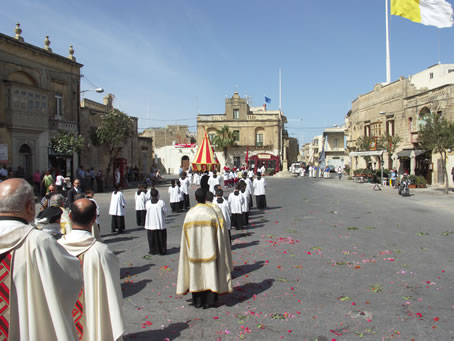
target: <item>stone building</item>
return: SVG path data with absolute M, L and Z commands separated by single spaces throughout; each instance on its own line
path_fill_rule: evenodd
M 189 130 L 187 125 L 167 125 L 166 127 L 150 128 L 146 128 L 139 136 L 146 137 L 150 137 L 153 139 L 154 147 L 155 149 L 166 146 L 170 146 L 176 144 L 188 144 L 195 143 L 195 140 Z
M 345 147 L 344 139 L 345 133 L 345 129 L 342 125 L 341 127 L 328 128 L 324 129 L 323 134 L 323 141 L 325 157 L 325 165 L 331 165 L 335 167 L 341 166 L 342 168 L 349 163 L 349 159 Z
M 69 54 L 67 58 L 52 52 L 49 37 L 45 37 L 43 48 L 25 42 L 20 25 L 16 24 L 15 38 L 0 33 L 0 163 L 14 169 L 23 168 L 24 176 L 29 179 L 35 170 L 44 171 L 53 167 L 61 169 L 65 175 L 71 175 L 73 168 L 77 166 L 77 155 L 64 155 L 54 152 L 50 146 L 50 141 L 53 135 L 59 131 L 78 133 L 78 121 L 81 68 L 82 64 L 77 63 L 72 46 L 69 47 Z
M 211 143 L 216 135 L 216 130 L 221 128 L 227 125 L 234 135 L 236 142 L 235 146 L 228 149 L 228 159 L 224 160 L 223 153 L 216 153 L 221 165 L 221 169 L 225 165 L 232 167 L 241 167 L 246 165 L 245 160 L 247 154 L 248 158 L 255 157 L 258 163 L 267 162 L 266 168 L 271 168 L 278 167 L 278 170 L 287 169 L 288 160 L 287 153 L 289 147 L 288 136 L 284 126 L 288 121 L 281 110 L 267 110 L 266 105 L 262 107 L 250 107 L 245 98 L 241 98 L 236 91 L 231 98 L 226 98 L 225 103 L 225 114 L 199 114 L 197 117 L 197 142 L 200 144 L 206 131 Z M 253 163 L 250 167 L 256 167 Z
M 80 115 L 80 127 L 81 135 L 83 135 L 88 147 L 81 151 L 81 165 L 86 169 L 94 168 L 96 170 L 101 169 L 105 174 L 109 158 L 105 150 L 100 146 L 93 145 L 92 135 L 100 124 L 102 114 L 113 111 L 113 94 L 108 94 L 104 99 L 104 103 L 100 103 L 87 99 L 81 100 Z M 153 147 L 152 145 L 153 139 L 149 137 L 141 137 L 137 135 L 138 125 L 138 118 L 130 116 L 133 119 L 136 133 L 127 141 L 118 157 L 117 161 L 114 161 L 114 170 L 116 163 L 126 167 L 126 169 L 121 169 L 122 173 L 126 173 L 130 167 L 137 167 L 142 175 L 149 174 L 153 163 Z M 112 169 L 109 175 L 113 177 Z M 111 183 L 110 178 L 107 183 Z
M 443 184 L 440 156 L 421 149 L 418 144 L 418 132 L 423 115 L 427 113 L 437 113 L 450 120 L 454 120 L 454 64 L 437 64 L 407 78 L 401 77 L 397 80 L 389 84 L 377 84 L 371 92 L 359 96 L 353 101 L 351 111 L 346 115 L 347 135 L 347 145 L 351 158 L 352 169 L 363 168 L 379 168 L 381 161 L 389 160 L 389 164 L 400 172 L 407 171 L 411 174 L 424 176 L 429 184 Z M 395 151 L 390 155 L 385 151 L 376 151 L 376 142 L 385 132 L 392 136 L 398 135 L 401 139 Z M 371 136 L 374 140 L 369 151 L 358 153 L 356 142 L 359 136 Z M 451 169 L 454 165 L 453 155 L 450 151 L 447 168 Z

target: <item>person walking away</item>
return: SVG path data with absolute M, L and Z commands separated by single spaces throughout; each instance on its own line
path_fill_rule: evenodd
M 82 275 L 79 261 L 64 250 L 51 235 L 38 230 L 29 224 L 35 218 L 35 200 L 33 188 L 23 179 L 11 178 L 0 183 L 0 271 L 2 275 L 2 321 L 0 331 L 0 340 L 75 340 L 77 336 L 72 320 L 72 310 L 82 285 Z
M 135 194 L 135 200 L 136 220 L 137 226 L 144 226 L 145 224 L 146 208 L 145 209 L 146 196 L 146 192 L 143 187 L 142 185 L 139 185 L 137 192 Z
M 242 211 L 243 223 L 245 229 L 249 224 L 249 194 L 246 189 L 247 184 L 243 181 L 241 182 L 240 183 L 240 195 L 242 195 L 244 199 L 244 201 L 242 205 Z
M 180 211 L 179 207 L 180 197 L 180 190 L 179 186 L 177 186 L 175 181 L 173 178 L 171 181 L 171 187 L 170 185 L 168 189 L 170 205 L 172 210 L 172 214 Z
M 56 187 L 57 193 L 62 194 L 63 190 L 63 186 L 65 182 L 65 180 L 64 178 L 59 171 L 58 172 L 57 170 L 55 183 Z
M 244 199 L 243 195 L 240 195 L 240 186 L 238 183 L 235 187 L 234 192 L 230 193 L 228 200 L 230 206 L 231 214 L 231 226 L 238 230 L 242 230 L 243 228 L 243 223 L 242 208 L 244 203 Z
M 220 178 L 217 174 L 217 171 L 215 170 L 213 170 L 213 175 L 208 179 L 209 191 L 215 194 L 215 190 L 214 189 L 216 185 L 220 185 Z
M 256 203 L 257 209 L 262 210 L 266 208 L 267 207 L 266 198 L 266 182 L 265 178 L 262 177 L 260 173 L 257 173 L 257 177 L 253 182 L 253 192 L 256 198 Z
M 111 340 L 119 340 L 125 331 L 122 309 L 123 302 L 120 281 L 120 267 L 116 255 L 110 250 L 108 246 L 92 236 L 92 227 L 96 220 L 96 206 L 94 202 L 85 198 L 74 201 L 70 215 L 73 231 L 59 239 L 59 243 L 66 249 L 68 253 L 77 258 L 83 274 L 83 285 L 73 309 L 73 322 L 78 334 L 78 339 L 86 341 Z
M 157 190 L 153 189 L 151 191 L 151 200 L 146 202 L 146 213 L 145 224 L 144 226 L 147 231 L 147 236 L 149 247 L 149 254 L 155 255 L 156 254 L 165 255 L 167 252 L 167 232 L 165 222 L 167 212 L 167 208 L 165 202 L 159 199 Z
M 188 178 L 186 176 L 186 172 L 183 172 L 181 178 L 179 179 L 181 188 L 182 193 L 183 191 L 184 199 L 184 209 L 187 210 L 190 208 L 189 188 L 190 182 Z
M 99 206 L 94 198 L 94 190 L 92 189 L 87 189 L 85 193 L 85 197 L 94 203 L 96 207 L 96 218 L 95 222 L 92 227 L 92 236 L 97 240 L 102 241 L 100 233 L 100 226 L 99 222 L 100 212 Z
M 103 184 L 104 178 L 102 170 L 99 169 L 96 175 L 96 184 L 97 184 L 96 188 L 98 193 L 102 193 L 104 189 Z
M 44 194 L 48 192 L 49 186 L 54 183 L 53 177 L 52 176 L 50 170 L 48 170 L 43 178 L 42 182 L 43 186 L 43 190 Z
M 218 205 L 222 212 L 225 224 L 225 228 L 227 229 L 229 237 L 230 245 L 231 243 L 231 221 L 230 216 L 231 218 L 231 213 L 230 206 L 228 202 L 223 196 L 223 190 L 221 189 L 217 189 L 216 194 L 216 198 L 213 202 Z
M 118 233 L 123 233 L 125 229 L 125 214 L 126 202 L 123 194 L 121 191 L 121 185 L 115 185 L 115 189 L 112 194 L 111 199 L 109 211 L 109 215 L 111 215 L 112 219 L 111 228 L 112 232 L 118 231 Z
M 186 215 L 183 226 L 184 231 L 181 235 L 180 252 L 176 293 L 178 295 L 185 295 L 190 291 L 192 294 L 192 302 L 195 308 L 206 308 L 215 307 L 218 300 L 218 295 L 233 293 L 231 271 L 228 260 L 228 250 L 224 234 L 216 214 L 213 208 L 206 204 L 206 192 L 201 187 L 195 191 L 195 198 L 198 204 L 191 208 Z

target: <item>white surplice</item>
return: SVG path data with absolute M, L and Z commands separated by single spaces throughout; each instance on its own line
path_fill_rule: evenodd
M 118 216 L 124 216 L 125 214 L 126 201 L 122 192 L 120 191 L 115 192 L 112 193 L 109 211 L 109 215 Z
M 82 275 L 78 259 L 67 253 L 52 236 L 45 232 L 36 230 L 32 226 L 16 220 L 0 220 L 0 254 L 10 252 L 12 256 L 12 261 L 11 265 L 12 273 L 10 293 L 10 301 L 9 340 L 76 340 L 76 333 L 72 317 L 72 311 L 82 285 Z
M 145 224 L 144 228 L 148 230 L 162 230 L 166 228 L 165 224 L 165 220 L 167 209 L 165 202 L 162 200 L 158 200 L 158 202 L 153 204 L 150 199 L 146 204 L 146 213 Z
M 224 218 L 226 228 L 229 230 L 231 229 L 231 222 L 230 217 L 231 215 L 230 206 L 228 202 L 225 198 L 215 198 L 214 201 L 214 203 L 218 205 L 219 209 L 220 208 Z M 220 199 L 222 200 L 221 204 L 218 199 Z
M 114 253 L 109 249 L 107 245 L 93 238 L 90 232 L 82 230 L 73 230 L 71 233 L 60 238 L 58 242 L 72 255 L 81 259 L 83 264 L 82 268 L 83 276 L 83 298 L 84 316 L 81 320 L 83 323 L 83 341 L 110 340 L 119 340 L 125 331 L 123 321 L 122 307 L 123 301 L 120 283 L 120 268 L 118 260 Z
M 261 177 L 261 179 L 254 179 L 253 184 L 253 194 L 256 195 L 266 195 L 266 189 L 265 191 L 266 186 L 266 182 L 265 178 Z

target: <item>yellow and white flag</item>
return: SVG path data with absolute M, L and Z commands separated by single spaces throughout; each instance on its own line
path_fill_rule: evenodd
M 434 26 L 441 28 L 452 27 L 454 23 L 453 18 L 453 10 L 451 4 L 445 0 L 391 0 L 391 15 L 397 15 L 408 19 L 414 22 L 421 23 L 425 25 Z

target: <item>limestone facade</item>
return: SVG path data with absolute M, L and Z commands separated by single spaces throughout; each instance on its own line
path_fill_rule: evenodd
M 105 174 L 109 158 L 105 149 L 101 146 L 95 146 L 92 141 L 91 136 L 96 129 L 100 124 L 102 114 L 113 110 L 113 96 L 109 93 L 104 99 L 104 103 L 100 103 L 87 99 L 81 100 L 80 117 L 80 130 L 85 139 L 87 146 L 81 153 L 81 157 L 80 164 L 86 169 L 94 168 L 96 170 L 101 169 Z M 140 174 L 149 174 L 153 163 L 153 139 L 150 137 L 141 137 L 137 135 L 138 123 L 138 118 L 130 116 L 133 119 L 136 133 L 127 141 L 118 157 L 126 160 L 128 168 L 138 166 Z M 111 169 L 110 176 L 113 176 L 113 172 Z
M 16 27 L 16 37 L 11 37 L 0 33 L 0 163 L 16 170 L 19 166 L 23 168 L 25 177 L 29 179 L 35 170 L 44 171 L 53 167 L 60 168 L 67 175 L 71 175 L 73 168 L 77 166 L 77 155 L 62 155 L 54 152 L 49 146 L 50 139 L 58 131 L 78 133 L 78 116 L 81 69 L 82 65 L 76 62 L 74 56 L 74 49 L 70 48 L 69 58 L 53 53 L 50 47 L 50 39 L 46 37 L 43 48 L 27 43 L 21 35 L 22 31 L 19 24 Z
M 400 172 L 408 171 L 410 174 L 421 175 L 425 177 L 429 184 L 442 184 L 440 156 L 421 150 L 418 144 L 418 132 L 422 117 L 426 112 L 439 113 L 449 120 L 454 120 L 454 64 L 438 64 L 407 78 L 401 77 L 396 81 L 389 84 L 377 84 L 371 92 L 359 96 L 353 101 L 351 110 L 346 117 L 347 148 L 349 152 L 357 151 L 356 142 L 360 136 L 368 135 L 377 139 L 386 132 L 393 136 L 398 135 L 402 140 L 392 155 L 384 154 L 385 167 L 389 164 Z M 379 158 L 375 155 L 367 162 L 365 158 L 354 156 L 351 161 L 352 169 L 369 167 L 374 168 L 380 168 Z M 447 166 L 449 171 L 454 165 L 454 154 L 450 153 Z M 374 144 L 370 148 L 374 150 Z
M 231 98 L 226 98 L 225 103 L 225 114 L 199 114 L 197 117 L 197 142 L 199 146 L 206 131 L 211 142 L 216 134 L 216 130 L 221 128 L 226 124 L 236 137 L 236 145 L 228 149 L 228 159 L 223 164 L 221 160 L 221 169 L 224 165 L 241 167 L 245 165 L 246 151 L 249 157 L 253 155 L 268 153 L 279 157 L 281 161 L 281 170 L 284 166 L 284 160 L 287 164 L 287 150 L 285 146 L 284 136 L 287 136 L 284 125 L 288 121 L 281 110 L 267 110 L 265 105 L 262 107 L 250 107 L 245 98 L 241 98 L 236 91 Z M 287 143 L 287 147 L 290 147 L 290 143 Z
M 344 141 L 345 131 L 344 127 L 336 127 L 334 128 L 328 128 L 324 129 L 323 134 L 323 141 L 325 156 L 325 165 L 331 165 L 336 167 L 340 166 L 344 169 L 344 166 L 349 164 L 349 160 L 348 155 L 346 151 Z
M 167 125 L 166 127 L 152 128 L 146 128 L 139 136 L 146 137 L 151 137 L 153 140 L 154 148 L 160 148 L 164 146 L 170 146 L 176 144 L 189 144 L 194 142 L 190 132 L 187 125 Z

